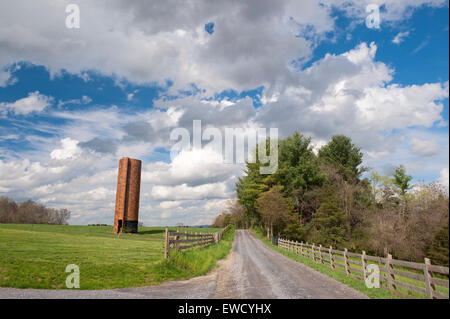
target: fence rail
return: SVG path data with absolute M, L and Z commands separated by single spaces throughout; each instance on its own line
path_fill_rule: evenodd
M 164 250 L 164 258 L 168 259 L 170 251 L 175 250 L 183 250 L 196 247 L 203 247 L 208 245 L 214 242 L 217 243 L 221 240 L 224 232 L 228 229 L 230 225 L 218 232 L 210 233 L 192 233 L 184 232 L 182 233 L 177 230 L 176 232 L 170 232 L 168 228 L 165 229 Z
M 418 293 L 432 299 L 449 299 L 449 282 L 448 278 L 449 272 L 449 267 L 433 265 L 429 259 L 425 258 L 423 263 L 419 263 L 394 259 L 389 253 L 386 258 L 375 256 L 366 255 L 365 250 L 360 254 L 348 251 L 346 247 L 343 251 L 335 249 L 331 246 L 329 248 L 301 242 L 287 240 L 280 238 L 278 241 L 278 246 L 291 252 L 313 259 L 315 262 L 329 265 L 333 271 L 340 271 L 353 278 L 365 281 L 370 280 L 367 265 L 374 264 L 378 266 L 380 271 L 380 287 L 389 290 L 397 296 L 411 298 L 410 292 Z

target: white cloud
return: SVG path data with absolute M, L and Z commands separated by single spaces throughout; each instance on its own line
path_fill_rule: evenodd
M 449 169 L 447 168 L 445 168 L 440 171 L 439 183 L 441 184 L 448 189 L 449 187 Z
M 435 155 L 439 153 L 441 148 L 439 144 L 436 141 L 432 140 L 420 140 L 422 139 L 413 138 L 411 141 L 411 148 L 413 152 L 421 156 L 431 156 Z
M 188 186 L 187 184 L 183 184 L 174 186 L 153 186 L 151 194 L 151 198 L 157 200 L 165 200 L 169 199 L 182 200 L 203 199 L 222 198 L 231 197 L 232 193 L 227 191 L 226 183 L 221 183 L 205 184 L 197 186 Z
M 105 75 L 124 77 L 133 82 L 144 83 L 156 82 L 164 84 L 166 79 L 173 79 L 175 88 L 187 88 L 192 82 L 211 93 L 231 88 L 242 90 L 261 86 L 272 87 L 281 82 L 290 82 L 292 76 L 291 61 L 310 57 L 318 40 L 323 38 L 326 32 L 333 31 L 335 22 L 331 14 L 334 8 L 343 9 L 350 18 L 364 20 L 366 4 L 373 3 L 384 4 L 383 22 L 398 21 L 405 18 L 414 9 L 424 5 L 437 6 L 445 4 L 446 0 L 389 0 L 377 1 L 371 0 L 344 2 L 336 0 L 314 1 L 300 1 L 296 0 L 278 1 L 261 0 L 255 1 L 215 1 L 201 0 L 193 4 L 176 0 L 160 2 L 157 6 L 149 5 L 147 1 L 104 0 L 96 1 L 81 0 L 77 2 L 81 9 L 81 29 L 67 29 L 64 24 L 65 7 L 70 1 L 58 1 L 44 0 L 28 2 L 26 11 L 18 1 L 9 0 L 0 2 L 0 67 L 19 61 L 28 61 L 46 66 L 55 76 L 63 69 L 86 78 L 85 70 L 95 70 Z M 215 32 L 210 36 L 204 29 L 204 24 L 210 21 L 215 22 Z
M 77 144 L 79 142 L 70 138 L 66 138 L 61 140 L 61 142 L 62 148 L 53 150 L 50 154 L 50 158 L 57 160 L 64 160 L 68 159 L 73 158 L 80 154 L 81 151 Z
M 400 32 L 396 35 L 392 41 L 393 43 L 398 44 L 402 43 L 406 37 L 408 37 L 410 33 L 409 31 L 404 31 L 406 32 Z
M 50 106 L 53 100 L 53 97 L 46 96 L 39 93 L 39 91 L 29 93 L 28 97 L 22 98 L 12 103 L 5 103 L 7 102 L 0 103 L 0 107 L 15 113 L 16 114 L 26 115 L 33 112 L 42 112 L 46 108 Z
M 17 80 L 16 78 L 12 76 L 11 72 L 8 70 L 2 70 L 0 67 L 0 87 L 6 87 L 6 86 L 14 84 Z
M 298 84 L 286 87 L 283 91 L 278 92 L 279 98 L 275 101 L 266 103 L 259 110 L 255 120 L 263 127 L 278 127 L 282 136 L 287 136 L 297 129 L 317 140 L 328 140 L 332 134 L 345 134 L 352 137 L 356 143 L 371 152 L 389 149 L 396 138 L 389 138 L 385 135 L 395 129 L 402 129 L 414 126 L 430 127 L 443 120 L 441 113 L 443 109 L 442 101 L 448 97 L 448 83 L 428 83 L 420 85 L 401 86 L 391 81 L 394 70 L 383 63 L 375 60 L 377 46 L 373 43 L 369 46 L 363 43 L 356 48 L 338 56 L 329 54 L 298 75 Z

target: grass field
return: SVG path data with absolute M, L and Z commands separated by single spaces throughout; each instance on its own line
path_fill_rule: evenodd
M 169 262 L 163 259 L 164 227 L 139 227 L 139 234 L 114 234 L 111 226 L 83 226 L 0 224 L 0 287 L 64 289 L 66 278 L 69 274 L 65 272 L 67 264 L 77 264 L 80 270 L 80 289 L 102 289 L 154 285 L 166 280 L 177 279 L 185 279 L 206 273 L 215 266 L 217 260 L 224 257 L 228 254 L 234 234 L 234 230 L 229 231 L 219 244 L 213 244 L 206 248 L 192 249 L 181 253 L 175 252 Z M 205 228 L 188 228 L 188 232 L 215 232 L 219 229 Z M 180 231 L 187 230 L 180 227 Z M 175 227 L 170 230 L 175 231 Z

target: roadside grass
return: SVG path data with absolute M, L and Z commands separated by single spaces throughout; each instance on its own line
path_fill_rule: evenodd
M 185 279 L 206 274 L 216 266 L 218 260 L 225 258 L 229 254 L 234 238 L 235 231 L 234 227 L 231 227 L 225 231 L 222 238 L 218 244 L 215 243 L 211 244 L 204 248 L 196 248 L 178 251 L 171 251 L 169 255 L 169 259 L 163 263 L 159 265 L 160 270 L 158 273 L 174 279 Z
M 34 225 L 16 224 L 0 224 L 0 287 L 56 289 L 65 289 L 66 277 L 70 274 L 65 272 L 66 266 L 70 264 L 78 264 L 80 271 L 80 289 L 106 289 L 155 285 L 165 280 L 187 278 L 208 272 L 219 258 L 223 258 L 228 246 L 226 241 L 203 248 L 186 251 L 184 259 L 180 257 L 173 258 L 168 262 L 163 259 L 164 249 L 164 227 L 139 227 L 139 234 L 114 234 L 111 226 Z M 172 227 L 170 231 L 176 230 L 192 232 L 214 232 L 220 230 L 211 228 L 180 228 Z M 205 265 L 201 264 L 199 260 L 203 260 Z
M 350 287 L 361 292 L 362 293 L 373 299 L 395 299 L 399 298 L 388 291 L 380 288 L 368 288 L 363 281 L 358 280 L 350 277 L 345 274 L 346 273 L 331 270 L 328 266 L 314 262 L 312 259 L 287 251 L 280 247 L 273 245 L 270 240 L 264 237 L 261 230 L 254 228 L 250 229 L 255 236 L 262 241 L 265 245 L 274 250 L 282 254 L 291 259 L 301 263 L 334 279 L 345 284 Z

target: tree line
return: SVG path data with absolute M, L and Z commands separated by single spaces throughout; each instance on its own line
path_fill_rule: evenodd
M 263 229 L 267 237 L 279 236 L 292 240 L 302 241 L 340 248 L 346 247 L 355 251 L 364 250 L 369 253 L 382 256 L 390 253 L 396 258 L 414 261 L 423 261 L 423 257 L 429 257 L 433 263 L 449 266 L 449 238 L 448 234 L 449 214 L 448 190 L 436 183 L 412 185 L 412 176 L 408 175 L 403 165 L 398 166 L 392 174 L 383 175 L 362 166 L 363 155 L 359 147 L 353 144 L 350 138 L 343 135 L 336 135 L 315 153 L 310 138 L 297 132 L 279 142 L 279 163 L 277 171 L 270 175 L 259 174 L 260 162 L 252 163 L 247 162 L 244 176 L 239 179 L 236 185 L 236 197 L 228 202 L 226 208 L 215 220 L 214 226 L 222 227 L 232 223 L 237 227 L 257 227 Z M 259 149 L 266 150 L 269 142 L 256 148 L 254 152 L 256 160 Z
M 70 211 L 66 209 L 56 209 L 47 207 L 44 205 L 30 200 L 18 203 L 8 197 L 0 196 L 0 223 L 30 224 L 53 224 L 64 225 L 68 224 L 68 220 L 70 219 Z

